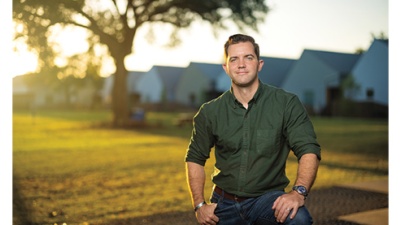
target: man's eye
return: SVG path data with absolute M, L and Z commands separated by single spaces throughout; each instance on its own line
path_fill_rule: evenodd
M 247 56 L 246 59 L 249 60 L 253 60 L 255 58 L 252 56 Z

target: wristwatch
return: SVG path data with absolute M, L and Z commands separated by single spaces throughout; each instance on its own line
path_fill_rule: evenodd
M 303 186 L 299 185 L 300 186 L 293 186 L 292 190 L 295 191 L 301 195 L 305 196 L 304 197 L 304 201 L 307 197 L 308 195 L 308 193 L 307 189 Z

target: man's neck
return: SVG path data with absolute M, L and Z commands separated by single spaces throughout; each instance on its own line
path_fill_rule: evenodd
M 253 85 L 246 87 L 242 87 L 234 85 L 232 86 L 233 90 L 233 93 L 237 100 L 238 100 L 247 110 L 249 101 L 253 98 L 259 86 L 259 82 L 258 81 L 253 84 Z

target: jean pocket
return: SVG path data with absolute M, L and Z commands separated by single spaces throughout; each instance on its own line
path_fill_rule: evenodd
M 213 192 L 211 197 L 210 200 L 211 203 L 218 203 L 218 202 L 220 198 L 220 196 L 215 192 Z

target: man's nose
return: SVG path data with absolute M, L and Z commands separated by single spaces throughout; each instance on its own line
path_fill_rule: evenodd
M 246 67 L 243 59 L 241 59 L 240 61 L 239 59 L 238 68 L 245 68 Z

